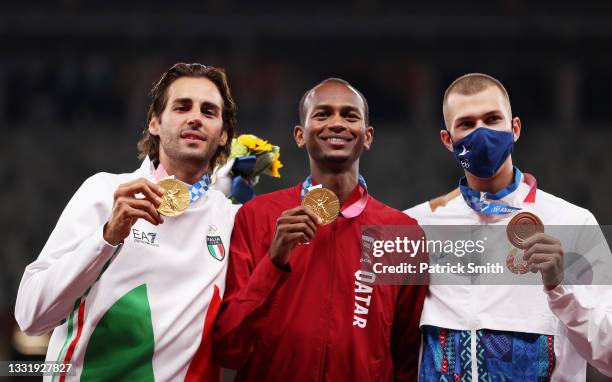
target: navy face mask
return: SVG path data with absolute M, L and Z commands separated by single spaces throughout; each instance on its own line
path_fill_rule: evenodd
M 457 159 L 463 168 L 472 174 L 479 178 L 490 178 L 494 176 L 513 150 L 514 139 L 512 131 L 499 131 L 484 127 L 480 127 L 465 137 L 453 143 L 453 151 Z

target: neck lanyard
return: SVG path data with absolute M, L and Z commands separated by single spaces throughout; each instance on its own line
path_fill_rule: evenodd
M 521 181 L 522 175 L 525 181 L 529 185 L 530 190 L 523 202 L 526 203 L 535 203 L 535 195 L 537 188 L 537 183 L 535 177 L 525 172 L 524 176 L 516 166 L 514 169 L 514 179 L 511 184 L 498 192 L 493 194 L 489 193 L 484 193 L 471 189 L 467 184 L 467 180 L 465 176 L 460 179 L 459 185 L 460 191 L 466 203 L 477 213 L 489 215 L 502 215 L 512 213 L 521 210 L 521 208 L 506 205 L 494 201 L 499 200 L 513 192 L 517 189 Z

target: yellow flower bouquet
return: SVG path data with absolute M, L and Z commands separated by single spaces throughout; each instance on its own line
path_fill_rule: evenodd
M 243 177 L 246 176 L 256 184 L 260 174 L 268 175 L 273 177 L 280 178 L 279 169 L 283 167 L 283 163 L 279 160 L 280 156 L 280 148 L 271 144 L 267 141 L 250 134 L 243 134 L 232 140 L 231 147 L 230 160 L 236 158 L 238 162 L 242 162 L 251 161 L 253 156 L 255 157 L 255 162 L 250 172 L 248 171 L 243 171 Z
M 253 186 L 258 183 L 260 175 L 266 175 L 277 178 L 281 176 L 279 170 L 283 165 L 280 159 L 280 148 L 254 135 L 248 134 L 243 134 L 232 140 L 231 145 L 231 152 L 226 164 L 215 170 L 212 177 L 213 188 L 218 189 L 235 202 L 240 203 L 244 203 L 254 197 L 254 193 Z

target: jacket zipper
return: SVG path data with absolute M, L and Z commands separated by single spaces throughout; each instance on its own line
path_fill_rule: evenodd
M 326 309 L 326 313 L 327 318 L 325 327 L 324 332 L 324 339 L 320 367 L 319 381 L 323 381 L 325 373 L 326 365 L 326 358 L 327 348 L 329 340 L 329 329 L 330 321 L 332 316 L 331 312 L 333 288 L 332 285 L 335 268 L 336 256 L 335 257 L 336 249 L 336 239 L 337 219 L 332 222 L 332 245 L 330 246 L 332 250 L 331 259 L 330 273 L 328 275 L 328 284 L 329 290 L 327 304 Z

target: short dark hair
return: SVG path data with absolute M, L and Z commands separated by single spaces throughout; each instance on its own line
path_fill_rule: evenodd
M 147 122 L 144 128 L 142 137 L 137 144 L 139 153 L 138 158 L 142 160 L 148 155 L 153 162 L 159 161 L 159 149 L 160 141 L 158 136 L 150 134 L 148 126 L 153 117 L 160 118 L 167 105 L 168 97 L 168 89 L 173 82 L 182 77 L 205 78 L 214 83 L 222 96 L 223 102 L 222 116 L 224 129 L 227 134 L 227 144 L 219 147 L 211 159 L 210 164 L 211 170 L 216 165 L 227 159 L 230 153 L 232 139 L 235 135 L 237 119 L 237 108 L 232 96 L 224 69 L 197 63 L 177 63 L 167 70 L 153 86 L 150 92 L 151 102 L 148 109 Z
M 468 73 L 457 78 L 449 85 L 444 94 L 443 99 L 443 113 L 446 124 L 446 110 L 448 98 L 452 93 L 458 93 L 464 95 L 472 95 L 480 92 L 494 86 L 498 88 L 502 93 L 508 105 L 511 117 L 512 115 L 509 96 L 507 91 L 500 81 L 489 75 L 481 73 Z
M 306 99 L 311 92 L 318 87 L 324 84 L 329 83 L 338 83 L 344 85 L 349 88 L 355 91 L 361 98 L 364 104 L 364 119 L 366 127 L 369 126 L 369 108 L 367 100 L 363 94 L 349 83 L 345 80 L 338 78 L 332 77 L 324 80 L 320 82 L 316 85 L 305 92 L 302 97 L 299 104 L 299 110 L 300 124 L 303 125 L 305 124 L 306 116 L 305 103 Z

